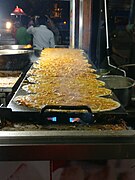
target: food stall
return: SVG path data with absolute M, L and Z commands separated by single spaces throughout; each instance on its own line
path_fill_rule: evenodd
M 72 160 L 74 159 L 79 160 L 102 159 L 115 159 L 134 158 L 134 148 L 135 144 L 134 139 L 134 113 L 128 113 L 123 106 L 110 111 L 100 112 L 93 113 L 89 107 L 79 104 L 76 106 L 73 105 L 75 101 L 70 101 L 73 103 L 69 106 L 46 106 L 40 111 L 35 111 L 35 109 L 29 107 L 29 101 L 25 104 L 25 101 L 15 98 L 22 96 L 29 95 L 29 91 L 32 91 L 35 84 L 30 84 L 33 82 L 26 82 L 26 80 L 32 81 L 33 79 L 29 75 L 32 71 L 34 75 L 35 68 L 39 64 L 34 63 L 28 72 L 27 72 L 7 106 L 8 107 L 1 107 L 0 111 L 1 117 L 1 124 L 0 139 L 1 161 L 14 160 L 20 161 L 27 160 L 25 161 L 38 160 Z M 72 86 L 66 77 L 62 83 L 64 87 L 66 79 L 70 87 L 75 88 L 80 88 L 81 86 L 75 83 L 72 78 L 71 84 L 76 86 Z M 44 94 L 48 88 L 52 88 L 47 82 L 42 92 L 42 99 L 45 99 Z M 59 55 L 62 48 L 55 48 Z M 72 122 L 77 119 L 82 119 L 82 122 Z M 114 94 L 112 94 L 113 99 L 119 102 Z M 56 73 L 55 71 L 46 71 L 49 73 Z M 61 100 L 59 94 L 57 98 Z M 74 95 L 78 92 L 72 92 Z M 37 79 L 33 80 L 41 80 L 41 78 Z M 24 105 L 19 104 L 24 102 Z M 64 92 L 65 89 L 61 88 Z M 61 73 L 61 71 L 57 72 L 57 73 Z M 78 113 L 78 110 L 82 112 Z M 51 79 L 52 84 L 54 85 Z
M 73 105 L 61 107 L 62 106 L 51 107 L 46 106 L 41 111 L 36 111 L 26 106 L 22 106 L 14 103 L 14 98 L 20 95 L 25 95 L 22 86 L 27 82 L 27 76 L 29 72 L 27 68 L 28 73 L 25 73 L 18 87 L 14 93 L 7 106 L 0 108 L 1 127 L 0 136 L 0 154 L 1 152 L 0 161 L 24 161 L 64 160 L 77 160 L 106 159 L 134 159 L 135 157 L 134 151 L 135 147 L 134 114 L 135 115 L 133 101 L 128 107 L 124 107 L 120 104 L 119 108 L 105 112 L 93 113 L 89 107 L 83 105 L 83 104 L 76 107 Z M 86 34 L 82 32 L 79 41 L 80 43 L 78 47 L 83 49 L 88 53 L 88 49 L 90 38 L 86 38 Z M 89 11 L 91 7 L 90 4 L 91 1 L 87 1 L 80 7 L 85 8 L 87 3 L 87 10 L 90 16 L 91 11 Z M 71 121 L 77 118 L 82 118 L 84 122 L 74 123 Z M 84 20 L 80 18 L 80 22 L 87 24 L 88 20 L 85 16 Z M 114 99 L 120 103 L 115 94 L 112 94 Z M 75 113 L 79 110 L 87 112 L 85 113 Z M 90 30 L 90 23 L 89 25 L 84 28 L 86 31 L 86 27 Z M 47 111 L 54 108 L 56 108 L 56 111 Z M 87 32 L 87 37 L 90 36 L 90 31 Z M 56 49 L 59 55 L 60 48 Z M 69 110 L 73 110 L 73 112 L 66 113 Z M 78 31 L 82 30 L 80 25 Z M 29 67 L 32 71 L 33 65 Z M 64 78 L 63 83 L 68 79 Z M 87 56 L 87 59 L 90 63 L 90 60 Z M 33 86 L 31 83 L 30 88 Z M 76 9 L 73 5 L 74 10 Z M 54 72 L 52 68 L 52 72 Z

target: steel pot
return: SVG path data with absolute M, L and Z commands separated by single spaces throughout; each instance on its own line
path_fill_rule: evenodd
M 8 50 L 10 49 L 6 50 L 6 49 L 4 50 L 0 50 L 0 70 L 23 70 L 30 62 L 30 58 L 31 52 L 27 50 Z
M 115 75 L 104 75 L 106 76 L 102 76 L 102 79 L 113 92 L 117 97 L 121 104 L 125 107 L 129 105 L 131 101 L 132 94 L 134 85 L 135 85 L 135 81 L 132 79 L 127 77 Z

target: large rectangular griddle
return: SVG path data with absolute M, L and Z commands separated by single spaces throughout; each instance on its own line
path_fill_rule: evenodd
M 45 105 L 45 107 L 43 111 L 42 109 L 40 113 L 40 111 L 36 109 L 23 106 L 20 105 L 15 102 L 14 99 L 15 98 L 18 96 L 22 95 L 27 95 L 28 93 L 21 88 L 24 83 L 23 82 L 25 81 L 22 81 L 22 82 L 9 103 L 7 107 L 9 109 L 10 109 L 15 116 L 26 117 L 36 118 L 41 117 L 41 112 L 46 116 L 61 116 L 62 118 L 67 117 L 76 117 L 83 116 L 81 115 L 85 113 L 81 113 L 77 110 L 85 110 L 87 115 L 87 113 L 93 114 L 90 109 L 90 107 L 83 106 L 77 107 L 79 106 L 70 107 L 60 106 L 54 107 L 56 106 L 49 107 Z M 116 109 L 111 111 L 99 112 L 97 113 L 99 114 L 116 115 L 123 115 L 127 114 L 123 106 L 120 106 L 120 107 Z M 119 101 L 115 95 L 115 94 L 112 93 L 111 98 L 119 102 Z M 88 59 L 89 59 L 86 53 L 83 52 L 83 55 Z M 90 60 L 89 63 L 91 63 L 93 68 L 96 69 L 92 62 Z M 71 111 L 69 112 L 65 112 L 65 110 L 73 110 L 73 112 Z M 26 79 L 27 75 L 27 73 L 24 78 L 24 80 Z M 32 65 L 30 69 L 34 68 L 33 67 Z M 51 108 L 51 111 L 47 111 L 50 110 Z M 110 98 L 110 96 L 107 97 Z

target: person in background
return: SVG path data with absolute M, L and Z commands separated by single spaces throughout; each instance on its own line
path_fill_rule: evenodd
M 32 24 L 27 30 L 27 32 L 32 35 L 33 35 L 33 49 L 35 50 L 35 54 L 36 56 L 40 56 L 41 51 L 45 48 L 53 48 L 55 45 L 54 35 L 52 31 L 48 29 L 47 24 L 47 19 L 44 15 L 44 17 L 39 17 L 38 20 L 38 26 L 36 27 L 35 28 Z
M 20 45 L 24 45 L 31 44 L 31 36 L 32 35 L 28 34 L 27 29 L 27 21 L 22 19 L 22 21 L 20 23 L 20 27 L 17 28 L 15 36 L 16 40 L 16 44 Z
M 135 25 L 133 24 L 127 24 L 123 30 L 119 30 L 116 34 L 115 32 L 111 40 L 112 47 L 111 58 L 111 62 L 118 67 L 123 65 L 130 64 L 134 64 L 135 62 Z
M 60 42 L 60 34 L 59 29 L 55 26 L 54 22 L 50 19 L 48 15 L 45 15 L 45 16 L 47 19 L 47 25 L 50 30 L 54 33 L 55 43 L 55 44 L 59 44 Z
M 12 35 L 15 40 L 15 45 L 17 41 L 16 40 L 16 34 L 17 30 L 20 26 L 20 21 L 15 21 L 13 25 L 12 31 Z

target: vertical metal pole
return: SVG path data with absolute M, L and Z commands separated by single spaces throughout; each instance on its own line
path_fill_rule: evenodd
M 104 4 L 105 18 L 105 22 L 106 36 L 106 42 L 107 52 L 109 49 L 109 41 L 108 34 L 109 36 L 108 27 L 108 20 L 107 16 L 108 18 L 107 11 L 107 4 L 106 0 L 104 0 Z
M 108 65 L 112 67 L 117 68 L 115 66 L 111 65 L 110 60 L 109 47 L 109 36 L 108 25 L 108 21 L 107 8 L 107 4 L 106 0 L 104 0 L 104 4 L 105 18 L 105 23 L 106 37 L 106 45 L 107 55 Z
M 74 48 L 75 46 L 75 0 L 71 0 L 70 3 L 70 47 Z
M 83 33 L 83 0 L 80 0 L 79 9 L 79 48 L 82 49 L 82 45 Z

